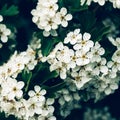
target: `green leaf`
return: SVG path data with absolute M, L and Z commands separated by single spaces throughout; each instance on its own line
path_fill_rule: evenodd
M 60 8 L 64 5 L 63 0 L 59 0 L 58 3 Z
M 80 12 L 80 14 L 78 15 L 78 19 L 81 25 L 81 29 L 85 32 L 87 32 L 91 31 L 96 23 L 96 18 L 94 13 L 89 11 L 84 11 Z
M 47 39 L 44 38 L 41 42 L 42 46 L 41 47 L 43 56 L 47 56 L 51 51 L 54 47 L 55 43 L 59 42 L 57 41 L 59 40 L 49 37 L 51 38 L 45 38 Z
M 67 82 L 62 82 L 58 84 L 50 87 L 48 89 L 46 86 L 46 90 L 48 91 L 48 97 L 53 98 L 55 98 L 55 93 L 65 87 L 66 83 Z
M 54 92 L 62 89 L 66 84 L 66 82 L 61 82 L 63 83 L 60 83 L 51 87 L 50 87 L 49 91 L 53 92 L 52 91 Z
M 24 69 L 22 73 L 22 78 L 26 84 L 25 91 L 26 93 L 28 90 L 29 86 L 32 76 L 32 72 L 29 71 Z
M 13 16 L 18 14 L 19 12 L 18 7 L 14 5 L 11 5 L 9 8 L 7 4 L 5 4 L 0 11 L 0 14 L 4 16 Z
M 56 71 L 50 72 L 49 70 L 45 69 L 46 70 L 42 73 L 44 74 L 41 80 L 41 84 L 40 82 L 41 85 L 48 81 L 48 80 L 58 77 L 58 73 Z
M 39 84 L 43 86 L 44 84 L 45 83 L 50 81 L 57 77 L 58 77 L 58 73 L 56 71 L 50 72 L 49 68 L 49 64 L 47 63 L 39 63 L 32 72 L 33 73 L 32 77 L 32 81 L 37 83 L 38 84 Z
M 80 6 L 80 0 L 64 0 L 64 3 L 65 5 L 75 9 L 75 8 L 79 8 Z
M 85 10 L 89 9 L 88 8 L 88 6 L 86 5 L 82 6 L 78 7 L 80 8 L 71 8 L 70 11 L 71 13 L 75 12 L 79 12 Z
M 92 33 L 93 38 L 91 38 L 95 41 L 93 42 L 100 41 L 104 35 L 106 35 L 111 32 L 110 26 L 105 27 L 101 25 L 100 27 L 96 27 L 92 32 L 91 35 Z
M 29 80 L 30 78 L 31 80 L 32 74 L 33 73 L 25 69 L 22 71 L 22 78 L 25 82 Z

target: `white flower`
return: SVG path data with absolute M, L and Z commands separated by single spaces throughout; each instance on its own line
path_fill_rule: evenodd
M 77 64 L 76 65 L 76 61 L 78 57 L 77 57 L 75 52 L 72 50 L 71 49 L 71 54 L 70 58 L 71 58 L 70 62 L 68 63 L 68 67 L 71 68 L 75 68 Z
M 60 12 L 57 12 L 56 15 L 56 22 L 57 22 L 63 26 L 63 27 L 67 27 L 68 25 L 68 20 L 69 22 L 72 18 L 72 15 L 71 14 L 67 14 L 67 9 L 63 7 L 63 8 L 60 9 Z
M 120 49 L 116 50 L 112 57 L 112 59 L 115 63 L 116 62 L 120 63 L 120 50 L 118 50 Z
M 17 102 L 13 101 L 9 102 L 5 102 L 7 103 L 2 102 L 2 107 L 3 109 L 2 110 L 6 113 L 8 113 L 8 115 L 15 115 L 15 114 L 17 111 Z
M 3 20 L 3 16 L 1 14 L 0 16 L 0 22 L 4 21 Z
M 37 85 L 33 87 L 35 88 L 34 89 L 35 91 L 32 90 L 28 92 L 28 95 L 32 98 L 34 98 L 40 101 L 44 101 L 45 99 L 44 95 L 46 94 L 46 90 L 44 89 L 41 90 L 41 87 Z
M 104 58 L 102 58 L 100 62 L 96 63 L 95 68 L 94 67 L 93 72 L 95 75 L 99 75 L 100 73 L 100 72 L 104 74 L 107 74 L 108 72 L 108 67 L 106 65 L 106 59 Z
M 115 77 L 117 78 L 110 79 L 109 76 L 104 76 L 106 77 L 102 77 L 101 79 L 104 83 L 104 87 L 103 91 L 104 91 L 106 95 L 108 95 L 115 91 L 117 88 L 118 90 L 118 84 L 119 80 L 118 79 L 120 78 Z
M 5 43 L 8 41 L 8 37 L 11 33 L 11 31 L 5 26 L 7 25 L 1 24 L 0 25 L 0 34 L 1 40 L 4 44 Z
M 16 79 L 9 78 L 1 85 L 2 87 L 2 91 L 1 92 L 3 96 L 8 96 L 8 99 L 11 100 L 15 98 L 15 97 L 19 99 L 20 98 L 22 97 L 23 93 L 23 91 L 21 90 L 24 86 L 24 82 L 20 81 L 18 83 Z
M 48 4 L 50 5 L 45 8 L 49 16 L 54 17 L 57 10 L 58 10 L 58 6 L 59 5 L 55 4 L 51 3 L 53 4 Z
M 101 61 L 101 57 L 105 52 L 104 48 L 102 48 L 98 42 L 96 42 L 94 47 L 91 48 L 91 52 L 93 55 L 91 62 L 97 62 Z
M 43 35 L 44 37 L 48 37 L 49 35 L 54 36 L 58 36 L 57 31 L 52 29 L 53 30 L 47 31 L 43 31 Z
M 33 60 L 29 61 L 29 63 L 27 64 L 27 68 L 30 70 L 33 70 L 37 64 L 37 60 Z
M 28 115 L 31 117 L 35 115 L 33 114 L 38 114 L 38 115 L 42 113 L 42 106 L 41 108 L 42 104 L 42 103 L 37 100 L 37 99 L 33 97 L 34 98 L 30 98 L 28 101 Z
M 40 24 L 38 24 L 38 26 L 40 29 L 44 29 L 45 31 L 49 31 L 53 29 L 54 30 L 58 28 L 58 24 L 55 22 L 55 18 L 50 17 L 46 16 L 42 18 L 41 19 Z
M 117 72 L 120 71 L 120 63 L 119 63 L 115 61 L 109 61 L 107 64 L 108 67 L 112 69 L 113 72 Z
M 46 117 L 44 116 L 40 116 L 39 115 L 38 120 L 47 120 L 45 119 L 50 120 L 56 120 L 56 117 L 51 115 L 50 117 L 50 115 Z
M 115 46 L 118 48 L 116 49 L 120 49 L 120 37 L 118 37 L 115 39 L 112 38 L 114 37 L 108 37 L 109 41 Z
M 120 8 L 120 0 L 109 0 L 113 3 L 113 7 L 116 8 Z
M 56 57 L 59 61 L 66 63 L 69 63 L 70 61 L 70 57 L 72 53 L 72 49 L 71 51 L 67 46 L 65 46 L 61 47 L 61 48 L 58 52 L 57 50 Z
M 76 51 L 76 54 L 77 58 L 76 63 L 78 66 L 82 66 L 88 64 L 89 63 L 91 58 L 92 58 L 92 54 L 90 52 L 86 53 L 85 51 L 79 50 L 80 51 Z
M 82 70 L 81 70 L 78 72 L 72 72 L 71 74 L 73 78 L 73 81 L 79 90 L 80 89 L 84 86 L 85 82 L 86 83 L 92 79 L 88 77 L 90 76 L 87 76 L 86 72 L 87 73 L 84 69 Z
M 67 76 L 67 64 L 63 63 L 59 61 L 60 62 L 53 62 L 55 63 L 50 66 L 50 71 L 52 71 L 56 70 L 59 74 L 61 79 L 65 79 Z
M 80 32 L 80 29 L 76 29 L 72 32 L 70 32 L 66 35 L 68 36 L 64 39 L 64 43 L 66 44 L 70 42 L 71 45 L 75 45 L 73 44 L 77 43 L 77 41 L 82 39 L 82 36 Z
M 94 2 L 98 2 L 99 5 L 103 6 L 104 5 L 106 0 L 93 0 Z
M 76 44 L 72 47 L 76 50 L 80 50 L 81 49 L 86 52 L 88 52 L 89 51 L 91 47 L 93 47 L 94 44 L 93 41 L 90 40 L 91 36 L 89 33 L 85 33 L 84 32 L 83 37 L 82 39 L 78 39 L 80 40 L 76 43 L 78 44 Z
M 33 36 L 33 38 L 30 43 L 31 48 L 34 50 L 41 48 L 41 39 L 36 38 L 38 37 Z

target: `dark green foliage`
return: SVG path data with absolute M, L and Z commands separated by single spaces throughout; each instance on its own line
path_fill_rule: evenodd
M 18 7 L 14 5 L 11 5 L 9 8 L 7 4 L 5 4 L 2 8 L 1 10 L 0 8 L 0 14 L 4 16 L 13 16 L 18 14 L 19 12 Z

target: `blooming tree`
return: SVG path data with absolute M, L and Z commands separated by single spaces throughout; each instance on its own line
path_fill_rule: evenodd
M 108 108 L 101 104 L 100 101 L 104 101 L 107 97 L 119 90 L 120 76 L 120 0 L 33 0 L 29 1 L 29 0 L 23 1 L 17 0 L 6 1 L 1 1 L 0 10 L 0 83 L 0 103 L 1 119 L 7 119 L 26 120 L 62 120 L 67 119 L 71 120 L 70 116 L 73 109 L 78 109 L 82 115 L 75 119 L 92 120 L 115 120 L 120 119 L 120 116 L 113 117 Z M 92 100 L 92 106 L 90 105 Z M 75 117 L 74 114 L 72 119 Z M 102 110 L 100 110 L 102 106 Z

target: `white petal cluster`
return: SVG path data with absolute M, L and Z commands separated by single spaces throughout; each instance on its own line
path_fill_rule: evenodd
M 80 0 L 80 5 L 84 5 L 85 4 L 89 6 L 90 6 L 92 2 L 97 3 L 101 6 L 106 5 L 104 4 L 108 1 L 112 3 L 114 8 L 116 8 L 120 9 L 120 0 Z
M 120 68 L 120 61 L 119 63 L 120 57 L 120 51 L 118 48 L 115 52 L 112 57 L 112 61 L 107 62 L 106 58 L 102 57 L 103 54 L 104 56 L 105 51 L 98 42 L 93 43 L 92 39 L 91 41 L 90 39 L 91 35 L 88 33 L 84 33 L 83 36 L 80 32 L 80 29 L 77 29 L 72 32 L 69 32 L 64 40 L 64 44 L 61 42 L 57 44 L 53 50 L 46 58 L 47 61 L 50 65 L 50 71 L 54 71 L 55 70 L 59 73 L 60 77 L 60 78 L 65 80 L 68 79 L 73 82 L 76 86 L 78 90 L 85 91 L 86 94 L 88 94 L 88 99 L 93 98 L 96 100 L 102 99 L 101 98 L 112 93 L 117 89 L 118 89 L 118 85 L 120 80 L 119 74 Z M 64 104 L 64 101 L 60 101 L 60 104 Z M 68 101 L 70 96 L 66 98 Z M 85 94 L 81 95 L 84 99 L 84 95 Z
M 92 78 L 92 76 L 98 76 L 101 74 L 107 74 L 108 70 L 107 66 L 106 65 L 106 59 L 101 57 L 104 53 L 105 52 L 98 42 L 94 43 L 91 39 L 90 41 L 91 35 L 88 33 L 84 33 L 83 36 L 80 32 L 80 29 L 77 29 L 72 32 L 69 32 L 64 40 L 64 43 L 61 42 L 57 44 L 52 52 L 48 55 L 47 60 L 50 65 L 50 71 L 54 71 L 55 70 L 60 74 L 60 78 L 62 79 L 66 79 L 69 76 L 71 76 L 73 81 L 76 85 L 78 89 L 79 89 L 84 86 L 85 83 L 89 82 Z M 70 48 L 64 44 L 68 45 L 71 46 Z M 91 73 L 93 74 L 90 74 Z
M 28 48 L 25 52 L 22 52 L 19 54 L 16 52 L 13 54 L 9 61 L 2 66 L 0 68 L 0 76 L 5 77 L 3 78 L 12 77 L 16 78 L 17 76 L 25 67 L 29 70 L 33 70 L 35 66 L 37 63 L 37 61 L 35 57 L 35 52 L 29 45 Z
M 113 7 L 116 8 L 120 9 L 120 0 L 108 0 L 113 3 Z
M 98 3 L 101 7 L 102 6 L 104 5 L 106 1 L 109 1 L 107 0 L 80 0 L 80 4 L 82 5 L 85 4 L 85 1 L 87 5 L 91 5 L 92 2 Z
M 87 97 L 87 99 L 95 98 L 96 101 L 102 99 L 103 97 L 112 93 L 117 89 L 118 89 L 120 80 L 120 52 L 119 43 L 118 45 L 119 38 L 116 38 L 115 40 L 112 38 L 110 38 L 111 43 L 116 46 L 117 49 L 116 50 L 113 55 L 111 59 L 111 61 L 106 62 L 105 58 L 101 58 L 101 61 L 96 64 L 96 63 L 89 64 L 85 66 L 86 71 L 89 71 L 91 75 L 93 75 L 91 80 L 81 89 L 84 91 L 86 91 Z M 83 96 L 84 98 L 84 95 Z
M 18 83 L 16 79 L 8 78 L 6 80 L 1 83 L 1 89 L 2 87 L 1 92 L 1 96 L 8 98 L 8 100 L 13 100 L 15 97 L 19 99 L 20 98 L 22 97 L 23 93 L 21 89 L 24 87 L 24 82 L 20 81 Z
M 115 39 L 114 39 L 111 37 L 109 37 L 109 39 L 114 46 L 116 46 L 117 49 L 116 50 L 113 55 L 111 59 L 112 60 L 107 63 L 107 64 L 109 68 L 110 68 L 113 73 L 115 73 L 115 76 L 117 76 L 117 74 L 120 70 L 120 60 L 119 62 L 120 58 L 120 38 L 118 37 Z
M 35 55 L 35 51 L 29 46 L 28 45 L 28 49 L 25 51 L 18 54 L 16 51 L 14 54 L 7 63 L 3 64 L 4 65 L 0 67 L 0 110 L 4 112 L 5 112 L 6 116 L 13 115 L 18 118 L 22 120 L 29 120 L 33 118 L 35 118 L 35 120 L 39 120 L 46 119 L 51 120 L 55 120 L 57 119 L 53 116 L 54 108 L 52 105 L 54 103 L 54 99 L 46 99 L 45 97 L 46 91 L 45 89 L 41 89 L 41 87 L 37 85 L 35 87 L 34 85 L 34 90 L 30 90 L 28 93 L 29 98 L 27 100 L 23 98 L 23 90 L 22 90 L 25 85 L 23 81 L 17 81 L 16 79 L 18 74 L 24 69 L 33 70 L 37 62 Z M 36 117 L 37 115 L 37 119 Z
M 112 44 L 113 45 L 117 47 L 117 49 L 120 49 L 120 37 L 117 37 L 115 40 L 113 37 L 109 36 L 108 38 L 109 40 Z
M 4 43 L 6 43 L 8 40 L 9 35 L 10 37 L 11 31 L 11 30 L 7 28 L 5 24 L 0 23 L 0 40 Z M 3 18 L 0 14 L 0 22 L 4 21 L 3 20 Z M 2 47 L 2 44 L 0 42 L 0 47 Z
M 116 120 L 116 119 L 112 117 L 111 113 L 109 111 L 108 107 L 105 107 L 101 109 L 95 109 L 87 108 L 83 115 L 83 120 L 100 120 L 98 119 L 103 120 Z
M 56 36 L 57 34 L 56 30 L 57 30 L 59 25 L 63 25 L 61 26 L 66 27 L 68 26 L 68 20 L 69 22 L 72 18 L 72 15 L 71 14 L 67 14 L 67 9 L 63 7 L 62 7 L 59 12 L 58 9 L 59 7 L 57 3 L 59 1 L 57 0 L 38 0 L 38 2 L 35 10 L 34 8 L 31 12 L 31 13 L 33 16 L 32 20 L 38 27 L 40 29 L 44 30 L 43 33 L 44 36 L 49 36 L 51 34 L 52 36 Z
M 6 115 L 13 115 L 18 118 L 22 120 L 28 120 L 34 118 L 36 120 L 48 119 L 49 120 L 55 120 L 57 119 L 53 116 L 54 108 L 52 105 L 54 103 L 54 99 L 49 99 L 51 98 L 46 99 L 44 95 L 46 94 L 46 90 L 43 89 L 41 90 L 40 86 L 36 85 L 35 88 L 34 86 L 35 92 L 31 90 L 31 91 L 28 92 L 29 96 L 29 98 L 30 99 L 26 100 L 23 98 L 22 97 L 22 90 L 24 83 L 22 81 L 18 82 L 14 79 L 7 79 L 9 80 L 5 81 L 7 83 L 4 83 L 3 82 L 2 87 L 4 87 L 1 92 L 0 103 L 1 108 L 0 110 L 5 112 Z M 14 86 L 11 85 L 13 82 Z M 15 98 L 16 96 L 16 100 Z M 52 119 L 53 118 L 55 119 Z
M 72 69 L 76 67 L 77 66 L 81 66 L 85 65 L 89 63 L 92 57 L 92 55 L 90 51 L 90 50 L 93 46 L 94 45 L 93 41 L 90 40 L 90 36 L 91 37 L 89 33 L 84 33 L 82 37 L 82 34 L 78 32 L 81 32 L 79 31 L 81 30 L 77 29 L 73 32 L 68 33 L 66 38 L 64 39 L 64 43 L 66 44 L 70 43 L 72 47 L 72 49 L 65 45 L 61 42 L 57 44 L 52 52 L 48 55 L 47 60 L 51 66 L 50 67 L 50 71 L 52 71 L 57 70 L 59 73 L 61 78 L 64 79 L 67 77 L 67 73 L 72 67 Z
M 0 22 L 4 21 L 3 20 L 3 16 L 1 14 L 0 16 Z
M 80 108 L 81 107 L 79 103 L 80 99 L 81 99 L 77 90 L 75 84 L 73 84 L 73 83 L 69 78 L 68 80 L 67 78 L 66 83 L 67 81 L 66 88 L 64 88 L 56 93 L 56 94 L 58 98 L 58 102 L 60 106 L 59 111 L 60 109 L 60 115 L 65 118 L 67 116 L 72 112 L 70 111 L 76 108 Z
M 46 90 L 45 89 L 41 89 L 41 87 L 37 85 L 35 86 L 34 87 L 34 91 L 32 90 L 28 92 L 29 97 L 30 97 L 27 101 L 27 112 L 26 110 L 27 114 L 26 114 L 27 116 L 25 117 L 28 117 L 28 120 L 32 118 L 35 118 L 35 115 L 38 115 L 36 119 L 34 120 L 40 119 L 40 120 L 44 119 L 43 120 L 48 118 L 48 120 L 53 117 L 54 117 L 54 120 L 55 120 L 57 119 L 53 116 L 54 108 L 52 105 L 54 103 L 54 99 L 49 99 L 51 98 L 46 99 L 44 95 L 46 94 Z

